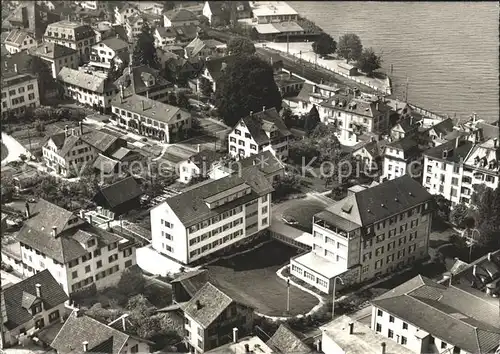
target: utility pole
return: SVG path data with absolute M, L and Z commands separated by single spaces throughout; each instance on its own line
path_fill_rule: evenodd
M 289 313 L 290 309 L 290 278 L 287 278 L 287 313 Z

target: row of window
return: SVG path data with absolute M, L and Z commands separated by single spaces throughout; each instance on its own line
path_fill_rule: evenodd
M 235 215 L 242 212 L 243 208 L 243 206 L 239 206 L 235 208 L 227 211 L 221 214 L 211 218 L 192 226 L 188 229 L 188 234 L 190 234 L 209 226 L 215 223 Z
M 243 218 L 239 218 L 223 225 L 194 238 L 189 241 L 189 245 L 191 246 L 207 239 L 215 236 L 227 230 L 243 223 Z
M 81 262 L 83 263 L 91 259 L 92 259 L 92 252 L 89 252 L 89 253 L 83 256 L 82 257 Z M 79 264 L 80 260 L 76 259 L 69 262 L 68 267 L 72 268 Z M 112 251 L 118 247 L 118 244 L 119 243 L 115 242 L 109 245 L 108 246 L 108 251 Z M 94 258 L 102 255 L 101 249 L 96 249 L 93 253 Z M 127 249 L 123 251 L 124 258 L 130 255 L 131 253 L 131 249 Z M 95 245 L 95 239 L 93 240 L 89 240 L 87 244 L 89 248 Z
M 243 140 L 238 140 L 237 142 L 237 139 L 233 137 L 230 137 L 230 142 L 234 143 L 238 142 L 238 145 L 244 147 L 245 145 L 245 141 Z M 257 149 L 257 145 L 253 144 L 250 144 L 250 149 L 256 151 Z
M 31 91 L 34 89 L 34 85 L 32 84 L 28 84 L 26 89 L 29 91 Z M 25 88 L 23 87 L 19 87 L 18 89 L 18 93 L 20 94 L 25 92 Z M 9 91 L 9 96 L 12 96 L 16 94 L 16 90 L 14 89 L 10 90 Z M 2 92 L 2 98 L 6 98 L 7 96 L 6 92 Z
M 411 233 L 410 234 L 407 242 L 407 236 L 402 237 L 398 239 L 398 246 L 400 246 L 412 241 L 416 239 L 417 237 L 417 231 Z M 385 246 L 380 246 L 382 247 L 377 247 L 375 250 L 375 256 L 378 256 L 384 253 L 384 250 Z M 396 241 L 393 241 L 387 244 L 387 252 L 396 248 Z M 363 262 L 372 258 L 372 251 L 370 251 L 363 254 Z
M 203 253 L 225 243 L 238 237 L 242 235 L 243 235 L 243 230 L 240 229 L 228 235 L 227 235 L 220 239 L 215 240 L 211 243 L 203 246 L 202 247 L 197 249 L 190 252 L 190 257 L 194 257 L 195 256 Z
M 373 240 L 372 238 L 363 242 L 363 249 L 370 248 L 373 246 Z M 375 237 L 376 243 L 384 242 L 385 238 L 385 233 L 380 234 Z M 400 225 L 399 232 L 401 234 L 407 231 L 408 231 L 408 223 L 404 223 L 406 224 Z M 390 238 L 396 235 L 397 233 L 397 228 L 394 228 L 388 231 L 388 238 Z M 411 229 L 418 226 L 418 219 L 417 219 L 410 221 L 410 229 Z M 410 240 L 413 238 L 412 233 L 410 233 Z M 415 233 L 415 239 L 416 237 L 416 230 Z M 398 244 L 401 244 L 401 240 L 400 243 Z

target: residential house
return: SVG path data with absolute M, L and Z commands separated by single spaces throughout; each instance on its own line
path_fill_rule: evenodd
M 29 74 L 22 74 L 17 71 L 17 65 L 15 63 L 15 72 L 2 72 L 2 80 L 1 84 L 2 98 L 2 118 L 8 117 L 11 115 L 19 115 L 25 113 L 27 109 L 40 106 L 40 99 L 37 78 Z
M 283 97 L 296 96 L 302 89 L 305 82 L 304 80 L 297 77 L 291 72 L 278 72 L 274 74 L 274 80 L 282 96 Z
M 191 25 L 178 26 L 172 27 L 173 30 L 176 34 L 176 43 L 183 46 L 187 44 L 199 35 L 199 27 L 196 25 L 191 24 Z M 167 47 L 164 47 L 164 49 L 170 50 L 173 51 Z M 184 55 L 184 50 L 182 50 L 182 54 L 179 55 Z
M 60 16 L 57 14 L 52 12 L 45 8 L 45 9 L 34 1 L 26 1 L 19 4 L 13 12 L 9 14 L 6 20 L 2 22 L 2 28 L 13 29 L 26 29 L 37 41 L 41 40 L 47 26 L 49 24 L 60 20 Z M 4 27 L 4 23 L 8 25 Z
M 37 46 L 37 40 L 30 33 L 23 29 L 12 29 L 7 36 L 4 42 L 5 47 L 9 53 L 16 53 Z
M 130 176 L 105 187 L 99 187 L 97 193 L 93 198 L 93 200 L 98 206 L 98 214 L 102 215 L 110 219 L 115 219 L 131 211 L 140 207 L 140 198 L 144 193 L 133 176 Z
M 87 0 L 83 1 L 80 1 L 79 5 L 83 8 L 85 9 L 94 10 L 106 10 L 107 5 L 105 1 L 93 0 Z
M 107 113 L 110 111 L 112 98 L 118 91 L 115 85 L 107 80 L 106 76 L 92 72 L 88 72 L 72 69 L 64 66 L 59 72 L 57 76 L 57 79 L 61 84 L 64 90 L 64 96 L 82 104 L 89 106 L 101 112 Z
M 236 336 L 250 333 L 253 326 L 253 307 L 247 304 L 243 297 L 236 294 L 228 294 L 212 284 L 208 281 L 182 308 L 185 319 L 185 325 L 186 341 L 194 352 L 198 354 L 203 353 L 210 350 L 233 341 L 233 331 L 236 331 Z
M 111 119 L 112 123 L 118 126 L 142 135 L 162 141 L 170 143 L 174 140 L 182 139 L 187 130 L 191 128 L 191 114 L 185 110 L 178 107 L 173 106 L 145 97 L 135 94 L 127 95 L 117 94 L 112 103 L 112 114 Z
M 116 36 L 107 38 L 96 44 L 92 46 L 89 65 L 105 71 L 109 71 L 114 65 L 114 60 L 117 56 L 121 56 L 125 58 L 129 58 L 129 47 L 128 43 L 120 38 L 117 33 Z
M 81 172 L 84 167 L 91 165 L 99 155 L 111 156 L 117 151 L 126 147 L 127 141 L 122 139 L 98 130 L 90 129 L 85 129 L 81 123 L 78 129 L 72 129 L 66 128 L 64 132 L 59 132 L 50 136 L 43 146 L 42 151 L 44 162 L 47 168 L 63 176 L 67 177 L 77 175 Z
M 228 137 L 229 151 L 230 155 L 234 157 L 243 158 L 251 156 L 263 151 L 269 150 L 278 158 L 281 160 L 288 158 L 288 147 L 292 134 L 288 129 L 279 115 L 275 108 L 266 109 L 264 108 L 261 112 L 253 113 L 241 119 L 236 125 Z
M 2 315 L 0 348 L 5 349 L 11 346 L 18 344 L 21 336 L 33 335 L 38 331 L 60 321 L 65 312 L 65 303 L 69 298 L 63 289 L 49 271 L 45 269 L 15 284 L 8 286 L 2 286 L 1 295 L 1 307 Z
M 117 7 L 116 6 L 114 10 L 115 24 L 120 25 L 125 25 L 127 19 L 133 16 L 141 14 L 137 6 L 129 2 L 126 2 L 121 9 Z
M 176 9 L 168 11 L 163 14 L 163 26 L 168 28 L 169 27 L 176 27 L 183 26 L 192 25 L 199 26 L 199 19 L 195 14 L 188 10 L 181 8 L 180 9 Z
M 341 278 L 344 284 L 337 284 L 338 287 L 365 281 L 381 275 L 389 274 L 428 256 L 428 244 L 432 215 L 432 196 L 417 181 L 406 175 L 349 195 L 313 216 L 313 244 L 312 251 L 292 258 L 290 262 L 291 274 L 295 276 L 325 293 L 331 293 L 337 277 Z
M 465 354 L 480 353 L 492 353 L 498 349 L 500 341 L 500 324 L 498 320 L 499 300 L 476 291 L 473 293 L 453 285 L 453 280 L 450 285 L 445 283 L 439 284 L 423 276 L 419 275 L 371 301 L 372 309 L 371 328 L 390 343 L 398 343 L 414 353 L 461 353 Z M 495 268 L 500 276 L 500 262 Z
M 91 225 L 73 213 L 40 198 L 33 211 L 27 210 L 30 216 L 25 222 L 18 234 L 17 239 L 20 243 L 25 277 L 32 275 L 48 268 L 52 275 L 70 297 L 74 293 L 93 284 L 99 289 L 111 286 L 118 282 L 123 271 L 136 263 L 134 242 L 127 240 L 116 234 L 95 226 Z
M 350 76 L 354 76 L 358 75 L 358 68 L 348 63 L 341 62 L 337 64 L 339 71 L 345 75 Z
M 124 96 L 134 95 L 135 94 L 143 96 L 156 101 L 165 102 L 168 97 L 168 93 L 174 89 L 173 84 L 162 77 L 160 71 L 145 65 L 137 66 L 132 66 L 130 65 L 124 69 L 122 74 L 114 83 L 115 86 L 119 88 L 123 87 Z
M 128 41 L 128 39 L 124 25 L 114 25 L 110 22 L 106 21 L 100 21 L 102 22 L 94 23 L 93 27 L 96 37 L 96 43 L 98 43 L 105 39 L 112 37 L 117 37 L 125 41 Z
M 321 84 L 313 84 L 305 82 L 302 87 L 297 96 L 288 97 L 284 97 L 284 100 L 288 105 L 294 114 L 301 115 L 309 113 L 313 105 L 317 106 L 321 118 L 322 111 L 318 104 L 322 103 L 325 100 L 330 98 L 336 95 L 340 95 L 340 89 L 336 86 Z
M 202 14 L 207 18 L 211 26 L 215 27 L 223 25 L 228 25 L 231 21 L 235 22 L 240 19 L 248 18 L 252 18 L 252 12 L 250 5 L 248 1 L 236 1 L 232 2 L 226 1 L 205 1 Z
M 321 327 L 321 338 L 320 345 L 322 353 L 343 354 L 389 353 L 408 354 L 414 354 L 416 353 L 403 345 L 387 339 L 382 335 L 374 331 L 368 326 L 363 323 L 345 315 L 336 319 Z
M 482 142 L 477 142 L 467 157 L 464 162 L 464 177 L 465 181 L 462 182 L 464 187 L 468 187 L 474 189 L 474 185 L 483 184 L 491 188 L 495 189 L 499 186 L 500 168 L 500 155 L 499 138 L 495 137 Z
M 364 97 L 338 96 L 338 97 L 334 96 L 320 103 L 320 119 L 327 124 L 335 123 L 339 130 L 337 135 L 341 144 L 352 146 L 359 142 L 363 134 L 372 133 L 380 135 L 389 133 L 389 121 L 390 109 L 381 97 L 365 98 Z
M 95 34 L 93 30 L 89 25 L 76 22 L 72 22 L 67 20 L 63 20 L 48 25 L 44 35 L 44 42 L 60 44 L 78 51 L 80 58 L 83 62 L 87 62 L 89 59 L 92 47 L 95 43 Z
M 256 335 L 251 337 L 245 337 L 240 339 L 235 337 L 233 341 L 211 350 L 204 353 L 209 354 L 222 354 L 220 353 L 229 354 L 257 353 L 268 354 L 277 353 L 272 349 Z M 235 333 L 238 334 L 237 330 Z
M 223 43 L 213 39 L 205 39 L 203 40 L 197 37 L 184 48 L 186 58 L 200 58 L 205 59 L 209 57 L 218 57 L 225 56 L 227 48 L 227 45 Z
M 252 1 L 250 5 L 253 16 L 254 22 L 261 24 L 282 22 L 297 21 L 299 16 L 297 12 L 289 5 L 283 1 L 257 1 L 259 2 Z
M 119 330 L 109 325 L 104 324 L 82 313 L 77 309 L 72 312 L 50 345 L 58 354 L 73 353 L 83 353 L 87 352 L 94 353 L 128 354 L 137 353 L 147 353 L 151 352 L 151 342 L 129 334 L 125 332 L 126 328 Z M 123 324 L 126 326 L 126 319 Z
M 420 135 L 422 140 L 426 141 L 429 147 L 433 147 L 444 143 L 453 139 L 454 138 L 449 136 L 455 132 L 455 125 L 452 119 L 448 118 L 438 123 L 423 131 Z
M 218 163 L 214 164 L 210 174 L 210 179 L 219 179 L 234 174 L 243 175 L 247 169 L 252 169 L 255 167 L 262 173 L 271 184 L 276 181 L 284 177 L 285 169 L 284 164 L 268 150 L 266 150 L 250 156 L 236 161 L 232 160 L 223 160 Z
M 189 183 L 195 178 L 199 177 L 203 178 L 207 178 L 212 171 L 212 165 L 220 159 L 223 155 L 215 151 L 209 150 L 202 150 L 204 151 L 199 151 L 191 156 L 186 160 L 181 161 L 178 165 L 179 171 L 179 181 L 183 183 Z
M 409 116 L 400 120 L 392 127 L 390 131 L 390 135 L 393 140 L 399 140 L 409 136 L 417 134 L 419 131 L 420 124 L 413 116 Z
M 156 27 L 154 32 L 155 44 L 156 48 L 161 48 L 166 45 L 175 44 L 176 40 L 176 32 L 170 27 Z
M 375 141 L 377 140 L 373 139 L 366 142 L 362 142 L 360 146 L 356 146 L 352 152 L 352 156 L 358 160 L 361 164 L 361 167 L 365 173 L 383 170 L 383 155 L 384 149 L 387 143 L 385 140 Z
M 235 174 L 215 180 L 211 180 L 199 183 L 185 190 L 180 194 L 169 198 L 163 203 L 151 210 L 152 240 L 152 245 L 155 250 L 183 264 L 189 264 L 212 253 L 223 249 L 249 237 L 268 227 L 270 222 L 270 200 L 273 189 L 271 185 L 257 167 L 253 167 L 241 175 Z
M 210 281 L 213 285 L 217 282 L 210 276 L 208 269 L 198 269 L 198 270 L 187 272 L 182 273 L 178 275 L 171 281 L 172 289 L 172 300 L 173 304 L 179 304 L 188 302 L 204 285 Z
M 59 44 L 53 43 L 42 43 L 42 44 L 30 49 L 29 52 L 31 55 L 40 57 L 43 60 L 50 66 L 54 80 L 59 72 L 63 67 L 67 67 L 73 69 L 78 69 L 79 60 L 79 56 L 77 51 L 68 47 Z
M 421 177 L 422 169 L 422 150 L 419 145 L 419 140 L 415 137 L 409 136 L 402 139 L 388 143 L 385 147 L 383 155 L 383 170 L 382 179 L 386 179 L 390 180 L 408 174 L 413 178 L 417 178 Z
M 110 20 L 110 14 L 105 8 L 93 9 L 79 7 L 75 7 L 77 8 L 73 10 L 77 21 L 82 21 L 91 25 L 104 20 Z M 71 16 L 68 18 L 71 19 Z
M 473 179 L 471 174 L 470 176 L 464 176 L 464 163 L 474 146 L 472 142 L 457 138 L 457 139 L 437 146 L 428 150 L 424 151 L 423 185 L 431 194 L 440 195 L 451 201 L 452 206 L 469 199 L 473 193 L 472 184 Z
M 221 76 L 228 64 L 234 61 L 235 57 L 233 56 L 224 56 L 226 57 L 209 58 L 205 63 L 205 68 L 201 75 L 203 77 L 212 83 L 212 88 L 213 92 L 216 92 L 216 85 Z M 199 89 L 199 83 L 198 85 L 198 91 Z
M 306 354 L 313 353 L 312 349 L 304 343 L 305 336 L 303 334 L 296 332 L 292 330 L 285 324 L 281 324 L 276 331 L 266 343 L 268 347 L 274 350 L 274 352 L 283 353 Z

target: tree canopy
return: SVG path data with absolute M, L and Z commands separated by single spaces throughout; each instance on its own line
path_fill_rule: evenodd
M 227 47 L 227 50 L 230 55 L 253 55 L 256 51 L 254 44 L 250 39 L 243 37 L 234 37 L 229 40 Z
M 47 63 L 44 60 L 37 56 L 31 56 L 28 63 L 29 71 L 35 75 L 38 80 L 39 96 L 42 103 L 45 103 L 45 93 L 50 90 L 57 87 L 57 84 L 52 75 L 51 69 Z
M 490 249 L 498 249 L 500 246 L 500 187 L 497 187 L 494 191 L 492 188 L 486 187 L 482 192 L 482 196 L 479 203 L 476 206 L 477 217 L 476 218 L 476 227 L 479 231 L 479 244 L 484 247 Z M 476 197 L 475 200 L 480 199 Z
M 316 127 L 320 122 L 320 118 L 319 113 L 316 107 L 316 105 L 313 105 L 313 106 L 308 114 L 306 115 L 304 125 L 304 129 L 307 135 L 311 134 Z
M 206 78 L 201 76 L 199 84 L 201 93 L 205 96 L 209 97 L 211 96 L 213 92 L 213 88 L 212 83 Z
M 372 48 L 367 48 L 369 49 L 364 49 L 360 57 L 357 61 L 357 65 L 359 69 L 369 75 L 372 75 L 373 72 L 380 68 L 381 68 L 382 60 L 380 56 L 376 55 Z
M 154 43 L 154 38 L 153 33 L 147 21 L 144 21 L 141 32 L 138 37 L 133 51 L 132 60 L 132 65 L 145 65 L 149 66 L 153 68 L 157 68 L 159 64 L 156 49 Z
M 263 107 L 270 108 L 275 107 L 277 111 L 281 111 L 282 97 L 274 80 L 273 69 L 269 64 L 256 56 L 242 56 L 228 64 L 217 83 L 216 91 L 215 95 L 216 107 L 227 125 L 234 126 L 242 117 L 246 116 L 252 111 L 256 112 L 261 111 Z
M 347 60 L 347 62 L 352 61 L 357 61 L 361 56 L 363 47 L 360 38 L 356 34 L 352 33 L 348 33 L 343 35 L 339 38 L 337 49 L 337 54 L 341 57 Z
M 315 53 L 322 56 L 330 54 L 332 54 L 336 51 L 337 47 L 337 44 L 335 40 L 329 35 L 325 33 L 321 33 L 317 39 L 317 40 L 312 43 L 312 48 Z

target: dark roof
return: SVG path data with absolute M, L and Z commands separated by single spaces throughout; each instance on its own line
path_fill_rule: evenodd
M 31 72 L 31 68 L 30 64 L 32 57 L 28 52 L 27 50 L 11 54 L 9 53 L 2 57 L 2 62 L 1 69 L 3 74 L 7 72 L 14 72 L 14 64 L 18 65 L 17 66 L 18 73 L 28 73 L 35 74 Z
M 29 49 L 29 54 L 45 58 L 55 59 L 71 55 L 77 53 L 76 50 L 70 48 L 59 44 L 53 43 L 44 42 L 36 47 Z
M 191 40 L 195 38 L 197 36 L 198 32 L 198 26 L 194 25 L 186 25 L 182 26 L 176 26 L 172 29 L 176 32 L 176 37 L 180 40 Z
M 95 237 L 103 246 L 114 242 L 118 242 L 121 238 L 100 228 L 92 226 L 86 222 L 78 218 L 69 226 L 69 221 L 75 217 L 72 213 L 66 210 L 44 200 L 40 198 L 40 201 L 36 204 L 32 213 L 32 217 L 27 220 L 17 235 L 17 240 L 45 254 L 49 257 L 61 263 L 67 263 L 71 261 L 87 254 L 88 252 L 79 242 L 82 237 L 88 239 Z M 52 226 L 57 227 L 56 238 L 52 234 Z
M 288 136 L 292 135 L 279 115 L 275 107 L 268 109 L 252 114 L 241 119 L 240 122 L 243 121 L 250 133 L 255 142 L 260 145 L 271 141 L 266 132 L 274 125 L 282 136 Z
M 352 151 L 354 152 L 358 151 L 364 148 L 371 156 L 375 158 L 376 157 L 381 156 L 383 149 L 386 145 L 385 140 L 380 140 L 382 141 L 374 141 L 362 142 L 359 147 Z
M 109 207 L 114 208 L 122 204 L 132 200 L 141 196 L 143 193 L 139 185 L 133 176 L 131 176 L 126 178 L 112 184 L 104 188 L 100 188 L 98 194 L 100 194 L 104 197 L 107 202 Z
M 408 118 L 401 119 L 397 124 L 402 128 L 405 133 L 409 132 L 413 130 L 417 130 L 419 125 L 415 124 L 417 121 L 415 118 L 411 117 L 406 117 Z
M 231 55 L 227 56 L 214 58 L 212 58 L 205 63 L 206 68 L 210 74 L 213 79 L 213 80 L 217 82 L 221 76 L 224 69 L 227 65 L 235 60 L 235 56 Z
M 184 225 L 188 227 L 206 219 L 216 216 L 225 211 L 248 202 L 273 191 L 272 185 L 268 181 L 264 175 L 255 167 L 241 176 L 235 174 L 216 180 L 196 185 L 180 194 L 167 199 L 166 202 Z M 246 183 L 253 191 L 249 194 L 215 208 L 210 209 L 204 200 L 210 197 Z
M 129 338 L 128 335 L 83 314 L 78 317 L 75 310 L 68 318 L 50 346 L 60 353 L 68 353 L 77 354 L 84 353 L 82 342 L 87 340 L 88 344 L 88 352 L 101 353 L 118 354 Z
M 277 331 L 273 335 L 266 343 L 270 347 L 275 350 L 282 353 L 286 353 L 301 354 L 310 353 L 313 351 L 307 345 L 302 342 L 303 336 L 300 336 L 289 328 L 285 324 L 281 324 Z
M 25 324 L 33 319 L 28 306 L 22 306 L 27 304 L 28 298 L 31 306 L 35 300 L 42 300 L 45 312 L 56 306 L 63 304 L 68 298 L 64 290 L 47 269 L 46 269 L 18 283 L 12 285 L 7 288 L 2 287 L 2 296 L 5 303 L 5 309 L 7 317 L 4 321 L 6 321 L 5 326 L 10 330 Z M 39 299 L 36 295 L 36 284 L 40 284 L 41 296 Z
M 448 118 L 431 127 L 426 131 L 428 132 L 434 130 L 438 136 L 439 135 L 442 134 L 443 136 L 449 133 L 454 130 L 454 123 L 452 119 Z
M 460 347 L 464 351 L 472 353 L 485 353 L 493 351 L 498 346 L 500 339 L 500 323 L 498 319 L 498 299 L 496 305 L 453 286 L 444 286 L 422 276 L 418 276 L 373 300 L 372 304 L 405 321 L 454 346 Z
M 179 275 L 174 279 L 173 279 L 171 283 L 180 283 L 189 295 L 191 298 L 209 281 L 213 281 L 210 276 L 209 271 L 204 269 L 194 271 L 183 273 Z
M 6 39 L 5 38 L 5 43 L 19 47 L 21 47 L 25 38 L 32 35 L 27 31 L 22 29 L 13 29 L 8 35 Z
M 95 160 L 92 166 L 94 168 L 107 174 L 110 174 L 114 172 L 116 167 L 120 162 L 118 161 L 101 154 L 99 154 Z
M 190 11 L 185 9 L 176 9 L 165 12 L 164 15 L 171 21 L 189 21 L 196 20 L 197 16 Z
M 101 130 L 91 129 L 84 127 L 83 135 L 81 135 L 81 139 L 102 153 L 106 153 L 111 146 L 118 140 L 120 140 L 120 138 Z
M 453 140 L 429 149 L 424 152 L 424 155 L 428 156 L 435 159 L 445 160 L 451 162 L 459 162 L 465 159 L 471 150 L 474 146 L 473 142 L 460 140 L 458 147 L 455 148 L 456 141 Z M 444 151 L 448 151 L 446 157 L 442 156 Z
M 418 142 L 414 137 L 410 136 L 405 136 L 403 139 L 397 140 L 387 144 L 387 147 L 399 149 L 403 150 L 405 159 L 407 159 L 418 155 L 421 151 L 418 145 Z
M 102 40 L 94 46 L 98 47 L 100 43 L 101 43 L 116 51 L 117 50 L 125 49 L 126 47 L 128 50 L 128 43 L 120 38 L 118 38 L 115 36 L 113 37 L 109 37 Z
M 259 170 L 267 176 L 272 175 L 277 172 L 284 169 L 284 165 L 268 150 L 255 154 L 243 159 L 238 160 L 238 164 L 244 170 L 250 167 L 255 166 L 259 168 Z M 233 172 L 238 172 L 237 170 L 233 169 Z
M 207 282 L 183 307 L 184 312 L 204 328 L 208 328 L 231 303 L 235 302 L 240 302 L 231 297 L 218 287 L 209 282 Z M 240 303 L 244 306 L 249 306 L 245 303 Z
M 189 157 L 189 160 L 193 162 L 194 164 L 200 168 L 202 168 L 203 164 L 204 162 L 206 166 L 205 167 L 210 168 L 214 162 L 218 161 L 218 160 L 225 155 L 221 153 L 211 150 L 202 150 Z
M 143 65 L 144 66 L 126 67 L 122 75 L 114 82 L 117 87 L 123 86 L 125 90 L 124 95 L 140 94 L 144 94 L 148 91 L 153 90 L 151 91 L 173 86 L 170 82 L 165 79 L 160 75 L 160 71 Z M 145 84 L 151 81 L 155 81 L 153 85 L 149 87 Z
M 485 122 L 478 122 L 477 124 L 477 128 L 479 128 L 481 132 L 483 140 L 487 140 L 493 138 L 498 138 L 499 136 L 499 127 Z

